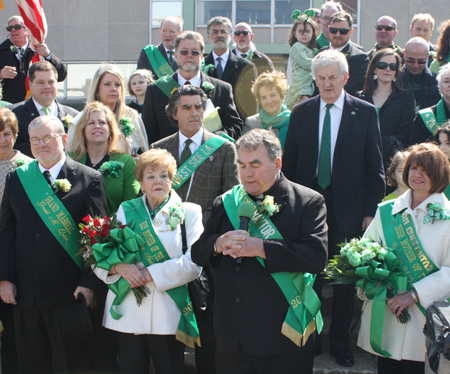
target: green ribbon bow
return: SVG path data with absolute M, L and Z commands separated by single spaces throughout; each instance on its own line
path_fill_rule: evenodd
M 426 224 L 430 222 L 434 223 L 435 220 L 446 220 L 450 219 L 450 217 L 442 206 L 438 204 L 431 204 L 431 203 L 427 205 L 428 215 L 424 216 L 423 223 Z
M 131 122 L 132 122 L 131 119 L 125 116 L 120 119 L 121 129 L 123 133 L 126 137 L 130 135 L 136 128 Z
M 102 164 L 99 170 L 103 175 L 109 178 L 113 176 L 117 178 L 119 178 L 119 174 L 122 169 L 123 169 L 124 165 L 124 163 L 115 161 L 110 161 Z
M 398 266 L 399 261 L 393 249 L 387 248 L 388 252 L 385 256 L 385 261 L 382 263 L 374 260 L 370 261 L 368 266 L 362 266 L 355 269 L 355 273 L 364 279 L 357 280 L 356 285 L 364 290 L 366 295 L 369 300 L 373 300 L 372 307 L 370 334 L 370 342 L 373 350 L 384 357 L 391 357 L 390 353 L 382 349 L 382 340 L 386 300 L 388 289 L 388 285 L 392 287 L 395 292 L 407 290 L 407 277 L 403 274 Z
M 110 241 L 106 243 L 97 243 L 92 246 L 93 255 L 97 262 L 97 267 L 109 271 L 111 270 L 112 266 L 122 263 L 132 264 L 136 262 L 142 262 L 140 256 L 139 250 L 141 246 L 145 245 L 145 241 L 128 227 L 122 229 L 115 229 L 110 232 Z M 117 321 L 123 316 L 116 312 L 114 307 L 120 305 L 131 290 L 129 283 L 122 277 L 113 284 L 107 286 L 113 291 L 116 296 L 111 306 L 110 311 L 112 317 Z

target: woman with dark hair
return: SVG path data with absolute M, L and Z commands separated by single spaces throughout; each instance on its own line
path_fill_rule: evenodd
M 439 69 L 443 66 L 450 62 L 450 19 L 443 22 L 439 27 L 440 35 L 438 39 L 437 48 L 435 59 L 430 66 L 430 71 L 433 73 L 439 73 Z
M 378 373 L 383 374 L 391 373 L 402 374 L 423 374 L 425 369 L 425 337 L 422 331 L 425 321 L 424 310 L 431 306 L 433 302 L 446 300 L 450 295 L 450 203 L 443 193 L 450 181 L 450 166 L 447 158 L 436 145 L 429 143 L 410 146 L 403 173 L 403 181 L 411 188 L 396 199 L 380 204 L 373 221 L 365 233 L 364 238 L 381 243 L 385 247 L 396 248 L 395 253 L 407 277 L 407 291 L 391 297 L 386 302 L 382 335 L 382 349 L 390 353 L 389 358 L 378 355 Z M 358 341 L 358 346 L 371 353 L 375 353 L 370 342 L 371 324 L 372 299 L 364 302 Z M 397 319 L 406 308 L 409 313 L 411 320 L 406 323 L 400 323 Z M 363 293 L 358 287 L 358 295 L 363 299 Z
M 401 83 L 401 59 L 399 55 L 391 49 L 382 49 L 376 53 L 371 61 L 367 72 L 365 84 L 363 90 L 357 93 L 358 97 L 373 104 L 377 107 L 381 135 L 383 148 L 383 158 L 386 171 L 391 160 L 396 151 L 400 150 L 409 145 L 413 123 L 415 118 L 415 103 L 413 93 L 409 90 L 403 90 Z

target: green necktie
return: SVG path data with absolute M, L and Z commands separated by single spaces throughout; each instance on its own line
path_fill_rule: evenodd
M 322 189 L 326 189 L 331 183 L 331 149 L 330 145 L 331 141 L 331 120 L 330 109 L 335 104 L 326 104 L 326 112 L 323 125 L 320 153 L 319 160 L 319 164 L 317 182 Z
M 245 59 L 246 57 L 247 59 L 247 53 L 246 55 L 245 53 L 240 56 Z
M 51 177 L 51 172 L 50 174 L 49 170 L 44 170 L 43 174 L 49 185 L 52 186 Z
M 173 58 L 174 52 L 172 51 L 168 51 L 169 55 L 170 55 L 169 60 L 169 64 L 170 62 L 171 67 L 173 67 L 174 61 L 174 56 Z
M 42 107 L 42 111 L 47 115 L 51 114 L 50 113 L 50 109 L 47 107 Z
M 189 158 L 192 154 L 189 146 L 192 142 L 192 140 L 188 138 L 185 142 L 185 147 L 181 155 L 180 162 L 180 166 L 182 166 Z M 183 183 L 180 188 L 181 190 L 181 195 L 182 201 L 186 201 L 186 197 L 189 189 L 190 182 L 190 178 Z

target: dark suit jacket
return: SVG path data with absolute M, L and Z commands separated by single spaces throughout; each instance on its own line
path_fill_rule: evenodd
M 211 213 L 202 236 L 192 247 L 191 252 L 193 261 L 201 266 L 213 265 L 215 277 L 215 292 L 214 323 L 217 345 L 221 351 L 229 353 L 237 351 L 239 342 L 246 353 L 253 355 L 275 355 L 293 353 L 312 346 L 312 336 L 304 347 L 299 347 L 281 333 L 282 325 L 287 313 L 289 305 L 283 293 L 271 275 L 276 272 L 303 272 L 318 273 L 323 270 L 327 259 L 327 239 L 326 210 L 323 197 L 314 191 L 294 183 L 281 176 L 265 194 L 273 196 L 275 203 L 282 204 L 280 211 L 272 216 L 271 220 L 284 238 L 280 240 L 264 240 L 264 248 L 266 256 L 265 269 L 256 258 L 244 257 L 240 265 L 230 256 L 211 257 L 213 246 L 219 236 L 234 229 L 226 213 L 220 196 L 214 200 Z
M 233 89 L 233 93 L 236 105 L 239 115 L 244 122 L 246 118 L 257 113 L 257 103 L 255 98 L 251 91 L 251 86 L 257 77 L 257 73 L 255 65 L 247 60 L 237 56 L 230 51 L 229 58 L 226 64 L 221 80 L 230 83 Z M 213 55 L 211 52 L 205 59 L 205 65 L 215 65 Z M 216 69 L 214 69 L 212 77 L 218 78 Z
M 258 76 L 265 72 L 270 72 L 275 70 L 274 67 L 273 63 L 268 56 L 263 53 L 259 51 L 255 50 L 253 53 L 253 58 L 251 62 L 256 66 L 257 72 L 257 76 Z M 231 51 L 236 55 L 236 48 L 235 48 Z
M 357 48 L 351 43 L 348 43 L 345 47 L 341 52 L 345 55 L 349 66 L 349 78 L 347 83 L 344 87 L 345 91 L 351 95 L 355 95 L 357 91 L 361 91 L 363 89 L 366 78 L 366 74 L 369 64 L 369 59 L 368 55 Z M 328 46 L 321 49 L 321 51 L 328 50 L 330 46 Z
M 20 151 L 30 157 L 33 157 L 31 150 L 29 141 L 28 126 L 31 121 L 40 116 L 40 114 L 35 105 L 31 97 L 30 99 L 23 103 L 15 106 L 12 109 L 18 119 L 19 131 L 17 139 L 14 148 Z M 80 112 L 70 107 L 63 105 L 59 103 L 55 100 L 58 107 L 58 118 L 61 119 L 67 114 L 68 114 L 74 117 Z
M 153 83 L 147 86 L 144 104 L 142 108 L 142 119 L 146 128 L 149 144 L 153 143 L 177 132 L 179 130 L 171 124 L 169 119 L 166 114 L 165 107 L 169 102 L 169 98 Z M 238 114 L 234 103 L 232 89 L 229 84 L 208 76 L 201 72 L 201 83 L 208 82 L 214 85 L 215 88 L 206 92 L 206 96 L 211 100 L 215 107 L 220 107 L 218 112 L 221 119 L 224 131 L 217 132 L 221 133 L 225 132 L 234 139 L 238 139 L 241 134 L 243 123 Z M 176 73 L 172 77 L 176 82 L 179 74 Z
M 145 49 L 142 49 L 139 56 L 137 64 L 137 69 L 146 69 L 151 71 L 155 80 L 159 79 L 158 78 L 153 67 L 152 66 L 144 50 Z M 169 64 L 170 67 L 168 56 L 164 47 L 163 43 L 162 43 L 158 45 L 158 49 Z M 172 67 L 173 71 L 175 71 L 178 69 L 178 65 L 175 61 Z
M 7 38 L 0 46 L 0 70 L 7 66 L 16 67 L 17 76 L 13 79 L 4 79 L 2 83 L 3 89 L 3 96 L 2 100 L 12 103 L 17 103 L 24 100 L 26 95 L 25 82 L 27 76 L 30 63 L 35 54 L 35 52 L 31 49 L 29 44 L 20 63 L 15 54 L 11 50 L 12 43 Z M 65 67 L 59 58 L 54 55 L 54 53 L 51 53 L 51 58 L 48 62 L 55 66 L 58 73 L 58 82 L 64 81 L 67 73 Z
M 17 302 L 20 307 L 31 307 L 35 301 L 39 307 L 48 308 L 67 303 L 74 303 L 73 293 L 77 286 L 92 288 L 97 282 L 90 269 L 81 272 L 75 263 L 50 232 L 27 197 L 26 193 L 15 171 L 7 175 L 4 195 L 0 208 L 0 239 L 2 246 L 0 253 L 0 281 L 7 280 L 17 285 Z M 98 215 L 105 216 L 107 209 L 103 178 L 99 172 L 78 163 L 68 157 L 57 179 L 68 179 L 72 186 L 68 193 L 58 192 L 57 196 L 68 210 L 76 224 L 81 223 L 83 218 L 90 213 L 91 217 Z
M 411 145 L 418 144 L 432 140 L 434 136 L 428 129 L 419 113 L 417 116 L 413 126 L 411 137 Z M 447 120 L 450 120 L 450 111 L 444 101 L 444 107 Z M 436 110 L 437 104 L 430 107 L 430 108 L 436 117 Z
M 360 232 L 363 218 L 367 216 L 374 216 L 379 202 L 384 196 L 385 181 L 383 167 L 380 134 L 377 119 L 376 108 L 372 105 L 345 93 L 344 108 L 337 138 L 332 165 L 332 187 L 335 209 L 340 231 L 345 234 L 350 233 Z M 315 181 L 318 162 L 320 95 L 295 107 L 291 114 L 290 121 L 283 158 L 283 171 L 287 178 L 312 189 Z
M 236 148 L 232 142 L 226 142 L 196 169 L 187 201 L 200 205 L 202 208 L 204 224 L 210 213 L 209 208 L 215 198 L 240 183 L 240 179 L 237 161 L 237 155 Z M 171 153 L 177 162 L 177 167 L 180 167 L 179 160 L 179 132 L 176 133 L 151 145 L 151 148 L 160 148 L 165 149 Z M 214 134 L 204 129 L 202 144 L 214 136 Z
M 429 70 L 428 67 L 425 67 L 423 73 L 423 78 L 420 98 L 420 102 L 416 102 L 416 106 L 422 109 L 430 107 L 438 103 L 441 98 L 441 95 L 439 90 L 437 81 L 436 77 L 437 75 Z M 405 66 L 403 66 L 402 73 L 402 79 L 403 85 L 405 89 L 409 89 L 409 83 L 410 75 L 407 70 Z

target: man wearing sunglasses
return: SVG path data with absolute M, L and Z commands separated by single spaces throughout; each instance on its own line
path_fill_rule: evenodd
M 274 70 L 273 64 L 269 57 L 263 53 L 256 50 L 255 44 L 253 43 L 254 35 L 250 26 L 247 23 L 243 22 L 236 25 L 233 38 L 234 38 L 235 44 L 234 42 L 235 47 L 232 51 L 236 56 L 244 58 L 254 63 L 256 67 L 258 76 L 265 72 L 270 72 Z
M 67 73 L 65 68 L 60 59 L 50 52 L 46 44 L 43 43 L 35 46 L 35 50 L 31 48 L 31 44 L 29 43 L 28 34 L 25 28 L 23 18 L 19 16 L 12 16 L 7 23 L 8 38 L 0 45 L 0 78 L 3 88 L 3 100 L 12 103 L 17 103 L 25 100 L 27 93 L 25 86 L 25 82 L 32 59 L 36 53 L 43 57 L 55 67 L 59 77 L 58 82 L 64 81 Z
M 417 112 L 421 109 L 430 107 L 436 104 L 440 100 L 441 96 L 439 92 L 438 86 L 436 78 L 436 74 L 430 72 L 427 66 L 429 47 L 428 43 L 422 37 L 416 37 L 409 40 L 405 46 L 405 63 L 402 74 L 403 82 L 405 88 L 409 88 L 414 94 L 415 98 Z
M 384 48 L 390 48 L 397 52 L 402 58 L 402 63 L 404 63 L 403 56 L 403 49 L 395 44 L 393 41 L 398 32 L 397 27 L 397 23 L 395 19 L 389 16 L 382 16 L 377 22 L 375 26 L 375 37 L 377 41 L 373 49 L 368 52 L 368 55 L 371 60 L 376 53 L 380 50 Z
M 359 49 L 354 46 L 350 39 L 353 30 L 352 25 L 352 18 L 350 14 L 343 12 L 337 12 L 331 16 L 329 21 L 330 45 L 320 50 L 336 50 L 343 53 L 347 60 L 349 67 L 349 78 L 344 88 L 349 94 L 354 95 L 363 88 L 365 81 L 365 76 L 369 63 L 369 59 L 367 55 Z
M 145 99 L 142 110 L 142 118 L 148 135 L 149 145 L 177 132 L 177 128 L 173 127 L 166 113 L 165 108 L 168 103 L 173 91 L 180 86 L 189 84 L 203 88 L 208 98 L 207 110 L 211 106 L 218 107 L 218 114 L 223 128 L 214 132 L 219 134 L 224 133 L 236 140 L 241 134 L 243 123 L 238 114 L 233 98 L 232 87 L 227 83 L 204 74 L 201 69 L 204 46 L 204 40 L 201 34 L 191 31 L 186 31 L 177 36 L 174 46 L 176 59 L 178 63 L 178 70 L 172 75 L 161 78 L 147 87 Z

